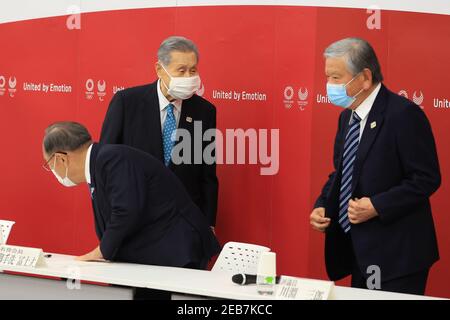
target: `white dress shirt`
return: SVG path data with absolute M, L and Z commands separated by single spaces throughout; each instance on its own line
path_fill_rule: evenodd
M 161 90 L 160 86 L 161 84 L 161 80 L 158 80 L 157 87 L 158 98 L 159 102 L 160 111 L 161 127 L 162 132 L 164 128 L 164 123 L 167 115 L 167 111 L 166 107 L 171 103 L 174 105 L 174 109 L 173 109 L 176 122 L 176 126 L 178 127 L 180 117 L 181 113 L 182 104 L 182 100 L 176 100 L 172 102 L 168 101 L 168 100 L 164 95 Z
M 381 83 L 379 83 L 372 93 L 354 110 L 361 119 L 360 126 L 360 132 L 359 139 L 360 141 L 367 121 L 368 115 L 379 92 L 381 87 Z M 350 121 L 351 119 L 353 117 L 350 117 Z
M 88 149 L 87 152 L 85 162 L 85 172 L 86 182 L 89 184 L 91 184 L 90 165 L 90 160 L 91 152 L 93 144 L 91 144 Z

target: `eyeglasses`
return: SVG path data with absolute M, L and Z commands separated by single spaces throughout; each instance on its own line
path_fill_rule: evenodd
M 45 170 L 50 172 L 52 169 L 49 164 L 52 159 L 55 155 L 57 153 L 68 155 L 66 154 L 68 153 L 64 152 L 56 151 L 58 152 L 54 152 L 50 157 L 43 165 L 44 166 L 42 166 Z

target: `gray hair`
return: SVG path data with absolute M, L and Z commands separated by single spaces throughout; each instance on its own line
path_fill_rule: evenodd
M 348 70 L 355 76 L 366 68 L 372 72 L 373 83 L 378 83 L 383 81 L 383 77 L 378 59 L 372 46 L 365 40 L 358 38 L 346 38 L 335 42 L 325 49 L 324 54 L 325 58 L 331 58 L 344 57 L 345 59 Z
M 171 61 L 171 55 L 170 55 L 172 51 L 189 52 L 194 52 L 196 56 L 198 63 L 199 55 L 197 47 L 192 41 L 184 37 L 178 36 L 171 36 L 163 41 L 160 46 L 157 53 L 158 59 L 163 65 L 168 66 Z
M 91 136 L 86 128 L 82 125 L 78 123 L 74 122 L 67 122 L 63 121 L 61 122 L 57 122 L 52 124 L 46 128 L 43 143 L 44 150 L 47 155 L 51 155 L 56 152 L 74 151 L 87 144 L 92 142 Z

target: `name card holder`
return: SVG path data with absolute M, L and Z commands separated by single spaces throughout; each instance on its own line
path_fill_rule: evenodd
M 0 245 L 0 267 L 18 267 L 31 268 L 42 267 L 46 266 L 43 250 L 38 248 L 33 248 L 16 246 L 8 245 Z
M 334 286 L 334 282 L 330 281 L 307 279 L 285 276 L 281 276 L 280 282 L 277 286 L 276 295 L 276 299 L 301 300 L 328 300 L 330 296 L 330 292 Z

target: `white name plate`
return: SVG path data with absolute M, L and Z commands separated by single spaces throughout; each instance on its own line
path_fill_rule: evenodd
M 334 282 L 330 281 L 316 280 L 285 276 L 282 276 L 276 290 L 276 299 L 303 300 L 328 300 L 330 295 L 331 290 L 334 286 Z
M 11 266 L 20 267 L 35 268 L 41 266 L 46 266 L 45 260 L 42 249 L 25 247 L 6 245 L 0 245 L 0 267 L 13 267 Z

